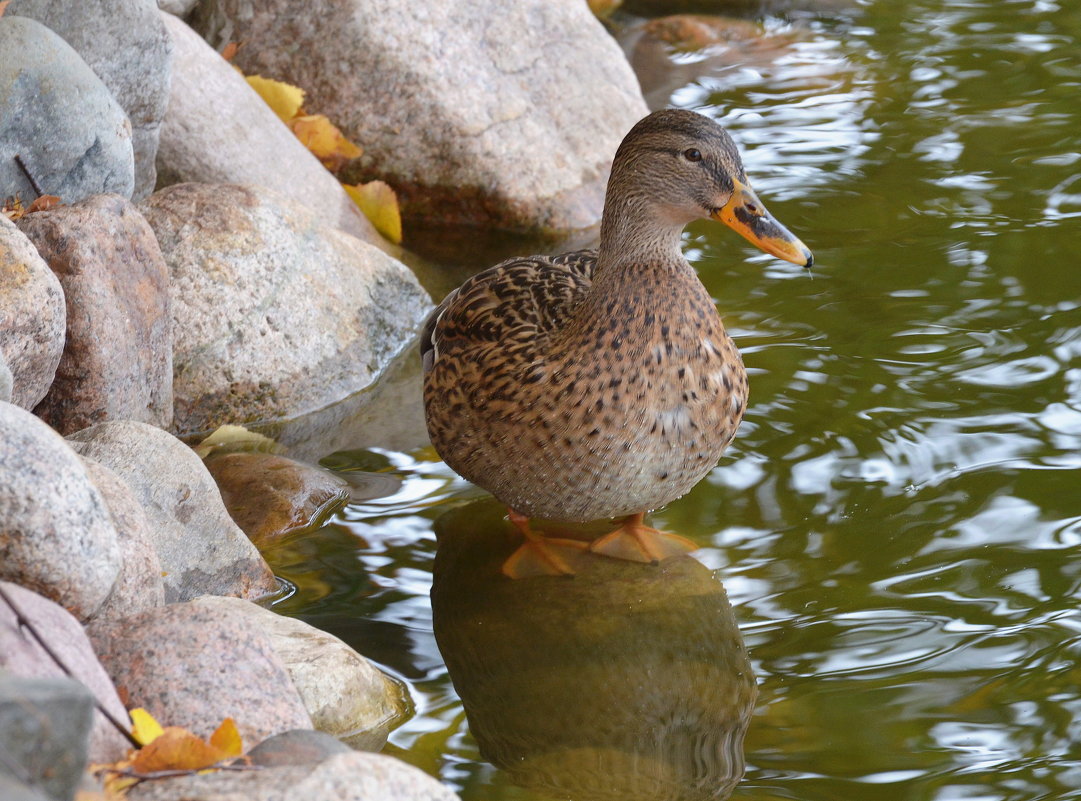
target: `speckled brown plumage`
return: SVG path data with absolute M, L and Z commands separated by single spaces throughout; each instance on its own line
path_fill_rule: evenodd
M 748 389 L 745 369 L 712 300 L 678 248 L 683 225 L 701 216 L 719 218 L 738 194 L 754 218 L 740 233 L 769 240 L 774 253 L 785 236 L 801 264 L 810 261 L 809 251 L 762 210 L 748 188 L 734 143 L 716 123 L 690 111 L 655 112 L 635 126 L 616 154 L 605 207 L 599 251 L 511 259 L 474 276 L 447 297 L 430 318 L 424 334 L 425 402 L 429 432 L 436 450 L 453 469 L 525 516 L 575 521 L 630 515 L 663 505 L 685 493 L 713 467 L 735 433 L 745 409 Z

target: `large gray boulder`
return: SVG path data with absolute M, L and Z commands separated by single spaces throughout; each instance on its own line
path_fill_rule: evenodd
M 32 409 L 46 394 L 53 381 L 64 349 L 66 318 L 65 301 L 60 282 L 26 236 L 5 215 L 0 215 L 0 352 L 6 365 L 4 372 L 10 373 L 10 401 L 26 409 Z M 0 150 L 5 146 L 0 139 Z
M 76 454 L 58 434 L 33 415 L 12 404 L 0 404 L 0 579 L 23 585 L 59 603 L 84 622 L 95 615 L 111 591 L 121 568 L 119 539 L 105 503 Z
M 233 595 L 254 598 L 276 591 L 276 580 L 257 550 L 229 517 L 213 480 L 196 453 L 167 432 L 146 424 L 130 421 L 114 421 L 99 424 L 70 435 L 68 441 L 79 454 L 107 466 L 129 486 L 150 522 L 149 530 L 164 573 L 164 601 L 182 601 L 205 594 Z
M 435 0 L 353 0 L 321 6 L 319 13 L 297 14 L 290 0 L 209 0 L 198 7 L 196 27 L 213 43 L 244 41 L 235 61 L 243 70 L 299 85 L 307 91 L 308 107 L 327 115 L 364 150 L 354 177 L 384 178 L 399 193 L 405 216 L 434 222 L 477 223 L 521 230 L 584 228 L 599 222 L 608 169 L 621 138 L 647 111 L 636 79 L 619 48 L 582 0 L 522 0 L 518 2 Z
M 51 387 L 34 412 L 64 435 L 108 419 L 131 419 L 166 427 L 172 422 L 172 323 L 168 271 L 150 227 L 131 203 L 118 195 L 97 195 L 75 204 L 27 215 L 17 223 L 58 277 L 65 294 L 67 335 L 63 354 Z
M 65 203 L 75 202 L 95 193 L 112 192 L 131 198 L 134 186 L 134 167 L 131 124 L 112 93 L 72 47 L 40 22 L 10 14 L 0 17 L 0 198 L 19 194 L 27 204 L 37 196 L 32 184 L 15 162 L 18 154 L 44 193 L 59 196 Z M 73 4 L 55 4 L 67 14 Z
M 63 3 L 52 0 L 13 0 L 5 13 L 37 20 L 62 37 L 82 58 L 108 88 L 130 120 L 134 158 L 134 199 L 141 199 L 152 192 L 156 182 L 155 159 L 160 128 L 168 99 L 171 58 L 171 41 L 164 31 L 155 0 L 96 0 L 92 2 Z
M 240 74 L 184 22 L 169 14 L 162 15 L 174 48 L 174 70 L 168 110 L 162 128 L 158 160 L 159 183 L 164 186 L 185 182 L 247 184 L 269 187 L 321 216 L 326 224 L 381 247 L 388 246 L 338 181 L 283 123 Z
M 377 248 L 333 228 L 286 198 L 262 187 L 183 183 L 160 190 L 140 205 L 155 233 L 171 273 L 174 302 L 174 430 L 182 434 L 211 430 L 225 423 L 245 424 L 293 417 L 328 405 L 368 386 L 414 333 L 432 304 L 409 269 Z

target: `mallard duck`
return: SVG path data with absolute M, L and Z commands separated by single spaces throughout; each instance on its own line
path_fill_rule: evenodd
M 683 495 L 714 467 L 741 422 L 747 398 L 747 377 L 738 350 L 726 332 L 713 301 L 681 252 L 681 233 L 686 224 L 701 217 L 721 221 L 766 252 L 799 265 L 812 265 L 811 251 L 768 213 L 749 185 L 737 148 L 725 129 L 709 118 L 687 110 L 662 110 L 646 116 L 630 130 L 616 152 L 607 188 L 598 250 L 509 259 L 468 279 L 436 308 L 426 324 L 421 346 L 427 426 L 434 448 L 450 467 L 506 504 L 525 541 L 502 568 L 510 576 L 573 572 L 559 549 L 582 548 L 620 558 L 652 562 L 695 548 L 690 540 L 645 526 L 644 514 Z M 586 545 L 575 540 L 546 538 L 531 530 L 529 518 L 576 522 L 625 517 L 617 529 Z

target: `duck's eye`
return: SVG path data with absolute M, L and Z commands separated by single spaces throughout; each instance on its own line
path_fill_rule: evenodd
M 702 154 L 697 148 L 689 148 L 683 152 L 683 156 L 690 162 L 698 162 L 702 160 Z

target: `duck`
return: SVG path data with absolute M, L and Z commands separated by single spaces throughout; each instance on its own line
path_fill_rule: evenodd
M 632 127 L 615 152 L 607 185 L 597 249 L 509 259 L 475 274 L 446 296 L 425 322 L 420 342 L 426 424 L 434 449 L 449 467 L 508 507 L 508 519 L 524 538 L 501 568 L 508 577 L 574 574 L 566 548 L 653 564 L 697 547 L 684 537 L 647 526 L 644 515 L 684 495 L 714 468 L 741 423 L 748 397 L 748 378 L 738 349 L 726 331 L 715 303 L 680 249 L 683 227 L 698 219 L 718 220 L 773 257 L 810 268 L 813 253 L 768 211 L 749 184 L 737 146 L 726 130 L 710 117 L 684 108 L 651 112 Z M 533 519 L 574 523 L 614 519 L 619 525 L 591 541 L 545 536 L 530 525 Z

